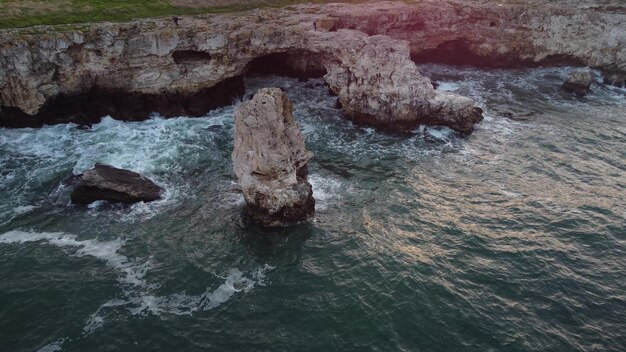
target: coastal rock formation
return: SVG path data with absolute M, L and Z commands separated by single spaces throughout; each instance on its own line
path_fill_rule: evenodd
M 122 169 L 115 168 L 108 165 L 96 164 L 94 168 L 86 171 L 80 176 L 74 189 L 71 195 L 72 202 L 78 204 L 88 204 L 98 200 L 102 200 L 114 203 L 121 203 L 130 204 L 140 202 L 148 202 L 160 199 L 161 195 L 162 189 L 153 182 L 137 173 Z
M 474 124 L 482 120 L 482 111 L 474 106 L 473 100 L 462 96 L 435 91 L 429 79 L 421 75 L 413 62 L 409 58 L 409 48 L 382 35 L 369 36 L 353 31 L 339 30 L 336 35 L 356 37 L 360 39 L 361 47 L 358 51 L 352 46 L 344 45 L 345 41 L 340 42 L 327 52 L 334 53 L 339 61 L 330 60 L 325 63 L 328 73 L 324 76 L 332 91 L 337 94 L 340 105 L 346 116 L 357 123 L 363 123 L 397 131 L 409 131 L 421 124 L 444 125 L 466 134 L 472 133 Z
M 277 88 L 262 89 L 254 95 L 253 99 L 242 103 L 235 109 L 235 142 L 232 156 L 235 174 L 238 178 L 251 215 L 257 221 L 265 226 L 272 227 L 302 222 L 313 217 L 315 203 L 311 186 L 307 180 L 307 162 L 313 155 L 305 149 L 304 139 L 293 117 L 293 108 L 285 93 Z
M 569 92 L 575 93 L 577 96 L 581 97 L 587 94 L 590 89 L 591 85 L 594 81 L 594 77 L 593 72 L 589 69 L 577 69 L 568 75 L 565 82 L 563 84 L 564 89 Z
M 425 0 L 412 3 L 398 2 L 381 2 L 359 6 L 337 6 L 328 9 L 329 15 L 318 23 L 318 27 L 324 27 L 331 31 L 347 28 L 362 31 L 369 34 L 382 34 L 409 42 L 412 58 L 418 62 L 434 62 L 496 67 L 539 65 L 580 65 L 626 72 L 626 30 L 623 25 L 626 21 L 626 3 L 619 0 L 588 0 L 582 1 L 554 0 L 503 0 L 497 1 L 475 0 Z
M 200 115 L 217 105 L 212 102 L 228 104 L 231 98 L 244 92 L 241 77 L 248 70 L 308 77 L 323 75 L 333 91 L 338 95 L 346 115 L 356 122 L 371 124 L 388 129 L 406 131 L 423 124 L 445 125 L 464 133 L 470 133 L 482 116 L 471 99 L 435 91 L 428 78 L 421 75 L 412 61 L 407 43 L 384 36 L 371 36 L 355 30 L 317 31 L 314 24 L 317 15 L 300 15 L 292 13 L 289 17 L 275 17 L 271 12 L 259 11 L 257 15 L 225 15 L 213 18 L 208 22 L 200 18 L 189 18 L 179 27 L 157 22 L 155 29 L 142 22 L 119 25 L 101 24 L 90 27 L 87 32 L 61 32 L 42 42 L 39 35 L 19 37 L 6 50 L 6 76 L 0 78 L 3 110 L 0 125 L 16 127 L 68 121 L 91 124 L 104 115 L 133 120 L 147 118 L 151 108 L 165 116 Z
M 529 5 L 503 3 L 499 4 L 451 0 L 426 0 L 409 4 L 402 2 L 380 2 L 357 5 L 350 4 L 302 5 L 279 9 L 256 10 L 241 13 L 182 17 L 178 27 L 168 19 L 148 19 L 131 22 L 0 30 L 0 126 L 20 127 L 62 122 L 92 123 L 108 113 L 116 118 L 137 120 L 147 118 L 151 110 L 166 116 L 200 115 L 217 106 L 227 104 L 243 93 L 242 75 L 250 71 L 305 76 L 323 76 L 339 99 L 345 114 L 354 121 L 404 131 L 420 124 L 444 125 L 468 134 L 481 115 L 470 99 L 435 91 L 427 78 L 421 76 L 413 62 L 440 62 L 498 66 L 549 64 L 581 64 L 610 71 L 609 79 L 621 76 L 626 70 L 626 37 L 622 24 L 626 22 L 626 5 L 604 6 L 552 6 L 550 1 L 536 1 Z

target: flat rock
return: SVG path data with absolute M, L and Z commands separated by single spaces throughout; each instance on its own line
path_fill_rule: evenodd
M 100 200 L 116 203 L 130 204 L 140 202 L 149 202 L 157 200 L 161 198 L 162 188 L 157 185 L 152 181 L 132 171 L 116 168 L 108 165 L 96 164 L 94 168 L 86 171 L 76 180 L 76 185 L 71 195 L 72 202 L 78 204 L 88 204 Z

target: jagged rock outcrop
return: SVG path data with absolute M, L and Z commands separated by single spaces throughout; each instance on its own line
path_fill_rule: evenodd
M 86 171 L 75 180 L 76 184 L 71 194 L 71 199 L 73 203 L 80 204 L 88 204 L 100 200 L 116 203 L 130 204 L 140 202 L 149 202 L 157 200 L 161 198 L 162 189 L 152 181 L 134 172 L 102 164 L 96 164 L 95 167 Z
M 585 95 L 589 92 L 591 86 L 594 81 L 594 76 L 593 72 L 589 69 L 577 69 L 569 74 L 563 84 L 563 87 L 566 91 L 574 93 L 578 96 L 581 97 Z
M 264 226 L 273 227 L 303 222 L 311 218 L 314 214 L 315 203 L 311 186 L 307 180 L 307 162 L 313 155 L 305 149 L 304 139 L 293 117 L 293 108 L 285 93 L 277 87 L 259 90 L 251 100 L 239 104 L 235 111 L 235 142 L 232 156 L 234 170 L 239 182 L 252 217 Z
M 530 5 L 482 3 L 450 0 L 426 0 L 409 4 L 402 2 L 380 2 L 357 5 L 344 4 L 302 5 L 281 9 L 258 10 L 241 13 L 182 17 L 178 27 L 168 19 L 143 20 L 125 23 L 106 23 L 67 27 L 40 27 L 0 31 L 0 126 L 30 126 L 67 121 L 92 123 L 106 113 L 125 120 L 146 118 L 149 111 L 154 110 L 168 116 L 201 114 L 242 94 L 241 76 L 249 69 L 291 74 L 323 75 L 339 99 L 346 115 L 356 121 L 404 131 L 422 123 L 444 125 L 468 134 L 480 116 L 470 99 L 434 91 L 427 78 L 421 76 L 411 61 L 456 62 L 500 66 L 547 63 L 574 63 L 605 69 L 614 79 L 626 71 L 625 6 L 583 8 L 551 6 L 549 1 Z
M 429 79 L 421 75 L 413 62 L 409 59 L 409 48 L 405 45 L 400 45 L 395 41 L 390 41 L 389 37 L 380 35 L 370 36 L 363 34 L 358 35 L 353 31 L 338 30 L 337 35 L 361 36 L 361 47 L 358 51 L 352 46 L 345 46 L 343 41 L 333 45 L 328 52 L 333 52 L 338 61 L 330 60 L 325 63 L 328 72 L 325 78 L 330 87 L 337 95 L 344 113 L 355 122 L 368 124 L 398 131 L 412 130 L 420 124 L 446 125 L 460 132 L 468 134 L 472 132 L 474 124 L 482 120 L 482 111 L 474 106 L 474 102 L 466 97 L 435 91 Z
M 56 33 L 44 41 L 41 35 L 14 36 L 10 45 L 5 49 L 5 77 L 0 79 L 1 105 L 6 107 L 0 117 L 0 125 L 15 126 L 56 122 L 61 115 L 68 121 L 91 123 L 103 115 L 135 120 L 148 117 L 150 107 L 167 116 L 176 116 L 188 111 L 195 115 L 202 114 L 215 105 L 201 105 L 217 94 L 220 102 L 228 102 L 229 94 L 219 94 L 224 90 L 242 93 L 237 84 L 222 85 L 229 80 L 235 80 L 251 68 L 275 67 L 276 73 L 284 71 L 309 75 L 324 75 L 331 88 L 339 97 L 345 113 L 356 122 L 362 122 L 394 130 L 408 130 L 424 123 L 446 125 L 468 134 L 481 117 L 472 100 L 435 91 L 427 78 L 423 77 L 410 59 L 408 44 L 385 36 L 371 36 L 355 30 L 317 31 L 313 22 L 321 15 L 290 13 L 285 18 L 266 11 L 259 11 L 254 14 L 211 16 L 209 22 L 202 18 L 187 18 L 177 27 L 168 22 L 138 22 L 119 25 L 99 24 L 84 31 Z M 206 90 L 212 94 L 202 94 L 196 94 Z

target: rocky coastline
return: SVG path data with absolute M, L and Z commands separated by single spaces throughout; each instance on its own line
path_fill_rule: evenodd
M 30 127 L 67 122 L 86 124 L 97 122 L 104 114 L 126 120 L 141 120 L 156 112 L 164 116 L 199 116 L 216 107 L 229 104 L 243 93 L 243 76 L 252 72 L 298 75 L 302 77 L 324 77 L 346 116 L 356 122 L 404 132 L 422 124 L 447 126 L 467 135 L 482 118 L 481 112 L 470 98 L 434 90 L 430 80 L 418 72 L 415 62 L 461 63 L 495 67 L 550 64 L 573 64 L 601 69 L 608 83 L 621 85 L 626 71 L 626 31 L 621 24 L 626 22 L 626 7 L 564 9 L 547 5 L 487 4 L 463 1 L 423 1 L 412 4 L 401 2 L 380 2 L 356 5 L 350 4 L 303 5 L 279 9 L 266 9 L 230 14 L 181 17 L 177 26 L 169 19 L 140 20 L 126 23 L 100 23 L 71 29 L 61 26 L 0 30 L 0 127 Z

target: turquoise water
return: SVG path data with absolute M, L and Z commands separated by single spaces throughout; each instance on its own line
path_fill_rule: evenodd
M 308 166 L 317 204 L 316 220 L 307 225 L 270 231 L 254 226 L 243 215 L 244 201 L 236 186 L 230 159 L 233 129 L 231 106 L 198 118 L 153 119 L 143 122 L 122 122 L 107 118 L 89 131 L 66 125 L 0 131 L 0 351 L 505 351 L 624 351 L 626 347 L 626 90 L 596 86 L 591 96 L 579 100 L 560 91 L 566 69 L 501 70 L 489 71 L 424 65 L 421 70 L 439 81 L 439 88 L 474 97 L 487 113 L 473 135 L 463 139 L 444 128 L 421 127 L 409 135 L 384 134 L 346 122 L 323 86 L 312 89 L 293 79 L 271 77 L 247 79 L 250 93 L 263 86 L 283 86 L 296 104 L 295 115 L 304 132 L 308 148 L 316 154 Z M 96 203 L 85 209 L 69 205 L 68 191 L 60 183 L 69 174 L 91 168 L 96 161 L 141 172 L 168 190 L 163 201 L 126 208 Z M 521 122 L 499 117 L 497 111 L 503 105 L 531 115 Z

